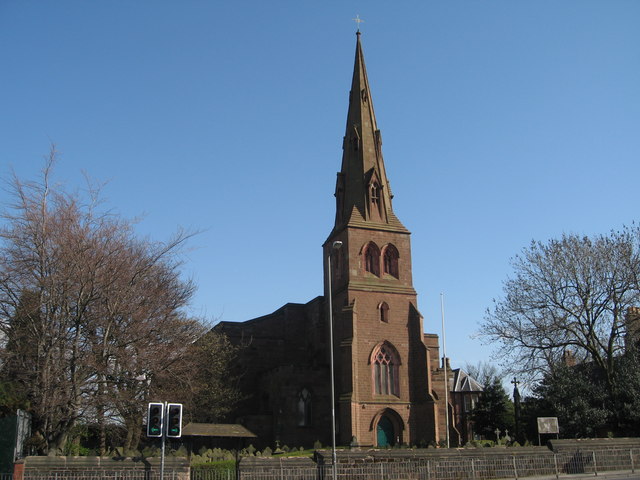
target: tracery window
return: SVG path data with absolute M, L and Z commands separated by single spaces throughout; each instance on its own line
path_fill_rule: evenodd
M 369 185 L 369 206 L 370 218 L 377 221 L 381 220 L 383 213 L 382 188 L 377 180 L 374 179 Z
M 399 255 L 398 251 L 394 245 L 389 244 L 384 248 L 383 259 L 383 270 L 385 274 L 389 274 L 396 278 L 399 278 L 399 270 L 398 265 Z
M 382 343 L 373 353 L 372 359 L 373 375 L 374 393 L 380 395 L 399 395 L 399 390 L 398 371 L 399 361 L 398 356 L 394 348 L 389 343 Z
M 297 422 L 298 426 L 312 426 L 312 402 L 311 393 L 304 387 L 299 394 L 297 404 Z
M 377 276 L 381 275 L 380 274 L 380 251 L 376 244 L 371 242 L 364 248 L 364 263 L 365 271 L 369 272 Z
M 370 196 L 371 202 L 374 207 L 375 208 L 379 210 L 380 202 L 380 186 L 377 182 L 373 182 L 370 186 Z

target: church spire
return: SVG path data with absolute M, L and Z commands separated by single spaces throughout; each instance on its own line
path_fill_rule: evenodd
M 346 225 L 371 227 L 374 222 L 377 228 L 406 230 L 392 212 L 392 194 L 385 170 L 381 147 L 382 143 L 380 131 L 377 126 L 365 64 L 359 30 L 357 34 L 355 61 L 349 101 L 346 130 L 343 142 L 343 154 L 341 170 L 338 174 L 336 189 L 336 218 L 334 230 Z

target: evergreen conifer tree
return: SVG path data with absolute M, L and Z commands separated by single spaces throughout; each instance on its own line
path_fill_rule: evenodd
M 487 439 L 496 439 L 496 430 L 499 429 L 503 437 L 506 431 L 514 433 L 514 407 L 505 390 L 499 378 L 494 378 L 492 382 L 484 386 L 484 390 L 473 411 L 472 417 L 475 424 L 475 431 Z

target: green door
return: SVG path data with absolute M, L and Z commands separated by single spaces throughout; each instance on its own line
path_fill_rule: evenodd
M 394 430 L 393 425 L 390 419 L 384 414 L 380 419 L 377 426 L 377 446 L 380 447 L 392 446 L 394 443 Z

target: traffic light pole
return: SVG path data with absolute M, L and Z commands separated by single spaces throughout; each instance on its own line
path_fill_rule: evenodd
M 182 435 L 182 419 L 183 405 L 178 403 L 170 403 L 166 402 L 152 402 L 148 404 L 147 415 L 147 437 L 161 438 L 161 451 L 160 476 L 159 480 L 164 480 L 165 460 L 165 452 L 166 438 L 180 438 Z
M 166 432 L 165 428 L 162 429 L 161 444 L 161 454 L 160 475 L 160 479 L 158 480 L 164 480 L 165 455 Z M 163 411 L 166 412 L 167 410 L 167 404 L 166 400 L 163 404 Z

